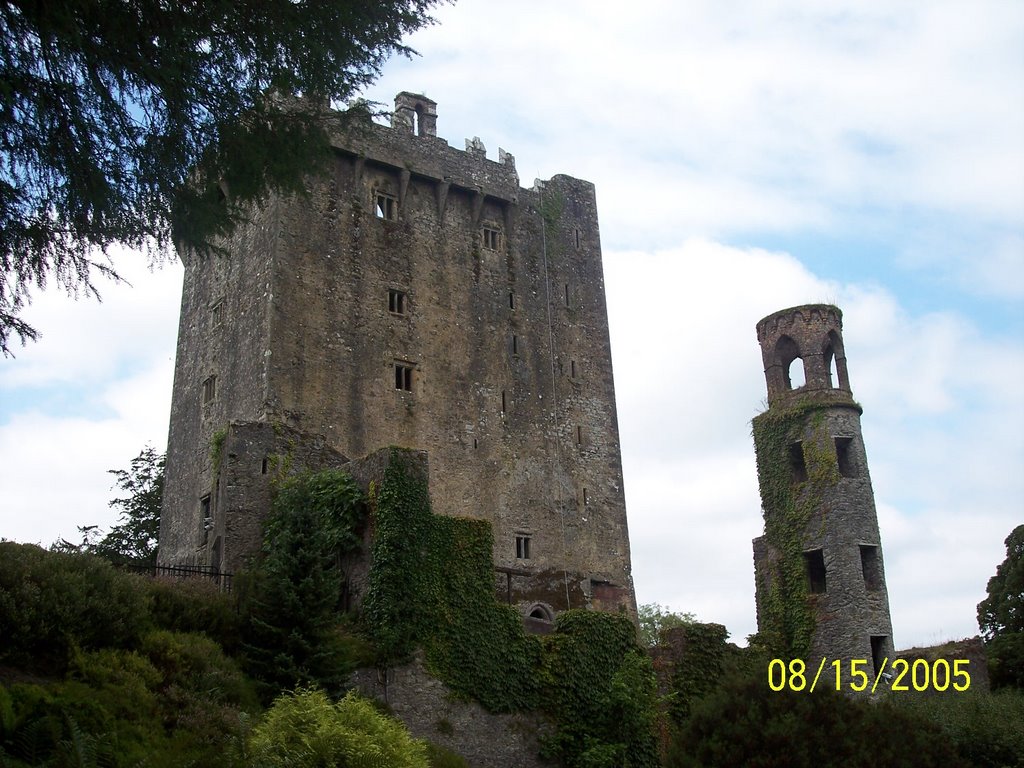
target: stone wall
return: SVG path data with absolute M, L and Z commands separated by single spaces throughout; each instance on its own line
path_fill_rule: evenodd
M 410 664 L 385 670 L 365 669 L 357 671 L 350 682 L 360 692 L 384 703 L 408 728 L 413 735 L 449 748 L 465 758 L 470 768 L 539 768 L 545 765 L 538 757 L 540 736 L 549 729 L 542 716 L 535 714 L 491 714 L 476 703 L 456 697 L 443 683 L 427 674 L 420 655 Z

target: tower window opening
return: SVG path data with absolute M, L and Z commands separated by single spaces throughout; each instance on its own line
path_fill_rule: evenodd
M 788 449 L 790 469 L 793 482 L 806 482 L 808 478 L 807 469 L 804 456 L 802 442 L 790 443 Z
M 261 474 L 265 475 L 268 474 L 269 466 L 269 457 L 263 457 L 261 464 Z
M 203 381 L 203 404 L 206 405 L 211 403 L 216 397 L 216 376 L 212 375 Z
M 379 191 L 375 193 L 375 216 L 380 219 L 394 221 L 398 219 L 398 203 L 397 198 L 387 193 Z
M 853 441 L 853 437 L 836 437 L 834 440 L 838 466 L 838 470 L 841 477 L 849 478 L 853 478 L 857 477 L 856 465 L 854 461 L 851 448 Z
M 483 247 L 488 250 L 499 250 L 501 243 L 501 233 L 498 229 L 490 227 L 484 227 L 482 233 Z
M 515 535 L 515 543 L 516 559 L 526 560 L 531 558 L 530 552 L 531 537 L 527 535 Z
M 576 249 L 580 249 L 581 245 L 581 234 L 578 228 L 574 230 L 575 245 Z
M 411 392 L 413 388 L 413 375 L 414 365 L 397 361 L 394 365 L 395 379 L 395 389 L 398 390 Z
M 881 587 L 882 580 L 880 562 L 877 546 L 865 545 L 859 545 L 863 575 L 866 589 L 869 591 L 878 591 Z
M 575 360 L 570 360 L 570 378 L 574 379 L 577 377 L 576 364 Z
M 827 373 L 828 379 L 828 384 L 829 388 L 836 388 L 839 381 L 836 364 L 836 360 L 833 348 L 830 343 L 826 348 L 823 355 L 824 363 L 824 367 Z
M 205 494 L 200 499 L 200 512 L 201 540 L 203 544 L 207 544 L 208 535 L 213 526 L 211 494 Z
M 406 313 L 406 294 L 396 289 L 389 289 L 388 294 L 388 304 L 389 312 L 400 315 Z
M 583 445 L 583 431 L 582 426 L 576 426 L 576 441 L 578 445 Z
M 585 506 L 589 503 L 588 498 L 587 488 L 583 486 L 582 491 L 582 495 L 583 505 Z
M 787 380 L 791 389 L 797 389 L 806 385 L 806 373 L 803 358 L 797 357 L 790 362 L 787 372 Z
M 564 302 L 566 307 L 570 307 L 570 288 L 569 284 L 564 284 Z
M 501 413 L 504 414 L 507 409 L 507 401 L 506 392 L 502 389 L 501 396 Z
M 872 658 L 874 669 L 874 678 L 882 671 L 881 666 L 885 657 L 886 642 L 889 636 L 870 636 Z M 942 665 L 935 665 L 937 667 Z
M 826 569 L 822 549 L 814 550 L 803 552 L 809 584 L 809 591 L 813 594 L 822 594 L 826 593 Z
M 508 296 L 509 300 L 509 307 L 511 310 L 515 310 L 515 297 L 513 292 L 509 292 Z
M 223 308 L 223 300 L 219 298 L 210 308 L 210 323 L 212 328 L 217 328 L 222 324 Z
M 529 618 L 535 619 L 548 622 L 553 621 L 553 618 L 549 610 L 547 610 L 544 606 L 537 604 L 539 605 L 532 606 L 528 614 Z
M 518 339 L 517 335 L 513 334 L 511 342 L 512 350 L 512 355 L 519 355 L 519 350 Z

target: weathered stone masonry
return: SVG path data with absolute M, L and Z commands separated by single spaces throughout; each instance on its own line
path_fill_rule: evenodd
M 436 104 L 417 94 L 398 95 L 391 128 L 375 124 L 335 136 L 332 166 L 305 197 L 272 196 L 225 245 L 229 256 L 205 258 L 182 252 L 185 274 L 168 450 L 166 488 L 160 536 L 160 562 L 239 568 L 255 549 L 267 497 L 251 490 L 269 484 L 268 460 L 287 455 L 293 468 L 333 466 L 391 444 L 426 450 L 430 458 L 432 504 L 436 513 L 487 519 L 494 525 L 496 590 L 527 613 L 543 619 L 572 606 L 635 611 L 594 186 L 562 174 L 522 189 L 512 156 L 499 150 L 499 162 L 490 161 L 477 138 L 462 152 L 436 137 Z M 219 466 L 210 458 L 214 436 L 228 430 Z M 253 443 L 257 424 L 274 426 Z
M 867 660 L 866 672 L 873 677 L 884 659 L 893 660 L 893 641 L 878 524 L 860 424 L 861 408 L 852 398 L 842 338 L 842 313 L 830 305 L 806 305 L 777 312 L 758 322 L 757 333 L 762 352 L 770 407 L 753 421 L 766 534 L 754 541 L 758 630 L 799 645 L 800 615 L 808 617 L 809 647 L 789 647 L 816 665 L 822 657 L 844 659 L 843 676 L 849 673 L 849 659 Z M 796 367 L 802 365 L 805 383 L 794 387 Z M 786 557 L 802 560 L 787 570 Z M 781 433 L 768 440 L 772 428 Z

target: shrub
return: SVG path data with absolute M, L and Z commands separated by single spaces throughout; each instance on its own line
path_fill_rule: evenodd
M 187 633 L 203 633 L 215 641 L 228 653 L 234 653 L 239 648 L 242 622 L 235 597 L 222 591 L 216 583 L 209 579 L 171 579 L 155 578 L 148 580 L 147 586 L 152 602 L 153 623 L 159 628 Z
M 127 647 L 134 643 L 149 624 L 149 601 L 142 581 L 137 577 L 116 571 L 108 562 L 92 556 L 49 552 L 37 546 L 0 542 L 0 634 L 4 639 L 0 652 L 0 660 L 33 668 L 51 664 L 62 666 L 75 646 L 87 649 L 110 647 Z
M 1024 768 L 1024 692 L 1013 689 L 1005 689 L 992 694 L 968 692 L 935 696 L 916 696 L 892 697 L 899 707 L 933 722 L 955 744 L 960 755 L 979 768 Z
M 953 744 L 933 724 L 883 702 L 856 701 L 828 689 L 809 692 L 771 691 L 761 674 L 754 677 L 732 678 L 704 698 L 693 703 L 691 713 L 674 738 L 666 757 L 666 768 L 703 768 L 755 765 L 759 768 L 836 768 L 852 766 L 914 766 L 918 768 L 965 768 L 968 764 L 958 756 Z
M 351 693 L 334 704 L 323 691 L 307 689 L 284 695 L 275 700 L 262 722 L 255 727 L 248 738 L 245 761 L 252 768 L 318 768 L 322 766 L 343 765 L 347 768 L 375 768 L 382 765 L 391 768 L 428 768 L 425 744 L 412 738 L 402 725 L 382 714 L 370 703 Z

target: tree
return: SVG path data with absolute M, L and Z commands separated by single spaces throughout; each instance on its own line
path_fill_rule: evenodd
M 978 621 L 983 637 L 988 640 L 1005 633 L 1024 632 L 1024 524 L 1015 528 L 1004 541 L 1007 551 L 1006 559 L 997 568 L 996 573 L 987 584 L 987 598 L 978 604 Z
M 97 296 L 94 275 L 120 279 L 105 252 L 114 243 L 148 250 L 155 259 L 168 256 L 172 242 L 208 254 L 216 237 L 228 234 L 243 219 L 246 206 L 271 191 L 301 192 L 304 178 L 329 151 L 328 132 L 341 128 L 342 117 L 325 118 L 327 105 L 350 100 L 377 76 L 384 59 L 396 52 L 410 54 L 401 37 L 430 22 L 427 11 L 440 0 L 324 0 L 203 1 L 105 0 L 35 2 L 2 0 L 0 9 L 0 350 L 9 356 L 12 333 L 24 343 L 37 337 L 37 330 L 18 317 L 32 290 L 52 282 L 70 293 Z
M 1024 688 L 1024 524 L 1015 528 L 1005 540 L 1007 555 L 987 584 L 987 597 L 978 606 L 978 621 L 981 632 L 986 641 L 991 681 L 994 688 L 1004 685 L 1011 685 Z
M 647 647 L 652 647 L 658 644 L 659 635 L 662 630 L 682 626 L 689 626 L 696 622 L 695 616 L 690 612 L 680 613 L 671 612 L 668 608 L 657 603 L 651 603 L 638 606 L 638 615 L 641 644 Z
M 97 525 L 78 526 L 83 541 L 77 545 L 62 539 L 50 548 L 56 551 L 93 554 L 104 558 L 116 565 L 154 565 L 156 561 L 158 533 L 164 481 L 165 454 L 158 454 L 152 446 L 147 446 L 131 462 L 129 469 L 112 469 L 107 472 L 116 476 L 115 486 L 128 495 L 110 500 L 109 507 L 119 510 L 119 523 L 104 536 Z

